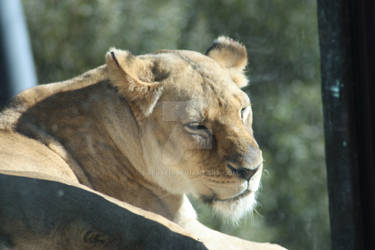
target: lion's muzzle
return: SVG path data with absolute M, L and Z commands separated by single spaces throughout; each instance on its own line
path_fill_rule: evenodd
M 232 174 L 242 179 L 249 181 L 258 171 L 262 165 L 263 160 L 262 159 L 262 153 L 259 147 L 252 145 L 248 145 L 245 152 L 233 154 L 232 156 L 226 158 L 226 167 L 230 170 Z

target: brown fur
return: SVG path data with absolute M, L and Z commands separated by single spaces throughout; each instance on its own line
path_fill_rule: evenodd
M 0 119 L 2 130 L 0 137 L 5 141 L 0 151 L 7 155 L 13 155 L 6 148 L 13 147 L 18 148 L 28 157 L 25 162 L 35 158 L 35 164 L 27 165 L 27 171 L 50 174 L 78 182 L 107 195 L 161 215 L 179 224 L 202 239 L 209 248 L 218 249 L 231 245 L 235 248 L 264 249 L 280 249 L 274 245 L 253 243 L 227 236 L 206 228 L 197 222 L 194 211 L 185 195 L 191 193 L 210 203 L 216 210 L 238 219 L 253 207 L 262 171 L 262 154 L 253 136 L 250 102 L 246 94 L 238 88 L 248 83 L 242 72 L 247 62 L 246 49 L 240 44 L 228 38 L 220 37 L 205 55 L 191 51 L 161 51 L 136 57 L 127 51 L 112 49 L 106 54 L 106 64 L 79 77 L 65 82 L 39 86 L 23 93 L 16 97 L 8 110 L 4 111 Z M 1 164 L 0 169 L 24 171 L 24 165 L 8 159 L 6 164 Z M 247 182 L 243 177 L 244 173 L 254 172 Z M 250 111 L 249 115 L 241 118 L 241 112 L 245 109 Z M 199 123 L 200 129 L 195 128 L 191 123 Z M 234 162 L 233 168 L 228 167 L 228 162 Z M 45 151 L 47 155 L 45 159 L 41 156 Z

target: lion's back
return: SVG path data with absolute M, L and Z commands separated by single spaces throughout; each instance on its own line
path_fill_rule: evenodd
M 77 179 L 70 167 L 55 153 L 47 147 L 38 141 L 29 138 L 12 131 L 0 130 L 0 172 L 24 173 L 24 172 L 44 175 L 70 181 L 77 182 Z

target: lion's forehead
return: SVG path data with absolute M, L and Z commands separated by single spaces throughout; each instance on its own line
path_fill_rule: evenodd
M 213 121 L 219 121 L 222 123 L 227 123 L 224 121 L 230 121 L 232 124 L 240 120 L 240 110 L 249 103 L 246 94 L 242 94 L 234 93 L 231 95 L 227 93 L 221 96 L 205 93 L 205 95 L 198 96 L 196 95 L 185 96 L 181 99 L 176 98 L 170 99 L 165 99 L 161 102 L 162 110 L 163 120 L 168 121 L 180 121 L 184 123 L 191 122 L 204 121 L 208 122 Z
M 210 119 L 214 120 L 222 116 L 229 117 L 238 116 L 241 108 L 251 105 L 248 96 L 235 84 L 230 76 L 229 71 L 221 66 L 212 59 L 200 53 L 191 51 L 176 50 L 174 51 L 162 51 L 152 55 L 160 68 L 169 69 L 169 75 L 165 80 L 165 90 L 162 99 L 162 103 L 163 114 L 174 119 L 178 116 L 180 120 L 197 120 Z
M 164 50 L 158 52 L 154 54 L 143 55 L 142 57 L 147 57 L 152 58 L 154 62 L 157 66 L 169 71 L 170 75 L 174 76 L 183 75 L 184 77 L 190 75 L 194 73 L 199 76 L 203 79 L 210 79 L 214 81 L 223 81 L 232 82 L 228 69 L 224 68 L 214 60 L 211 58 L 198 52 L 193 51 L 181 50 Z

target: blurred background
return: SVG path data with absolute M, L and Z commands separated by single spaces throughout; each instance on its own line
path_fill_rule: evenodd
M 218 35 L 227 35 L 240 41 L 247 46 L 250 61 L 247 72 L 250 79 L 250 86 L 245 89 L 252 100 L 254 113 L 254 129 L 257 140 L 263 150 L 265 161 L 265 169 L 262 182 L 262 188 L 258 196 L 259 204 L 255 212 L 234 225 L 216 215 L 206 206 L 193 199 L 194 206 L 198 211 L 200 221 L 213 228 L 248 240 L 277 242 L 291 250 L 330 250 L 329 217 L 324 154 L 320 84 L 318 36 L 317 30 L 316 1 L 312 0 L 189 0 L 160 0 L 156 1 L 146 0 L 127 1 L 119 0 L 47 0 L 43 1 L 31 0 L 22 0 L 30 37 L 39 83 L 45 83 L 65 80 L 104 63 L 104 55 L 110 46 L 131 50 L 135 54 L 141 54 L 161 49 L 188 49 L 204 52 Z

